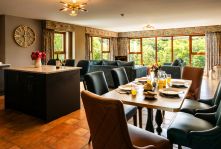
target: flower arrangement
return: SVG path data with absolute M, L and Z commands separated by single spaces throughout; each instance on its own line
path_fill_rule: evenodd
M 151 66 L 151 71 L 153 71 L 155 75 L 155 78 L 157 76 L 159 69 L 160 71 L 161 65 L 159 65 L 156 63 Z
M 46 57 L 46 53 L 45 52 L 35 51 L 37 52 L 32 52 L 31 56 L 32 60 L 43 59 L 47 58 Z

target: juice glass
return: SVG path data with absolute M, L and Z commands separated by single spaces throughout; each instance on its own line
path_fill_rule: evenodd
M 132 85 L 131 89 L 131 93 L 134 97 L 137 93 L 137 91 L 134 85 Z
M 163 79 L 159 79 L 158 82 L 158 89 L 162 89 L 164 86 L 164 80 Z
M 170 84 L 171 80 L 171 74 L 167 74 L 167 84 Z

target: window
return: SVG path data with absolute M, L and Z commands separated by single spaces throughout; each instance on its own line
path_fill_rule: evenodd
M 192 40 L 191 58 L 191 65 L 195 67 L 204 67 L 205 65 L 205 36 L 191 36 Z
M 106 60 L 110 59 L 110 40 L 108 38 L 96 37 L 91 37 L 91 44 L 90 55 L 90 59 L 95 60 L 99 60 L 103 59 Z
M 65 33 L 57 32 L 54 34 L 54 54 L 53 52 L 54 57 L 53 57 L 54 59 L 58 58 L 63 61 L 64 59 L 65 61 L 65 54 L 66 56 L 65 49 L 65 44 L 66 42 Z
M 189 64 L 190 60 L 189 55 L 190 54 L 189 51 L 189 36 L 179 36 L 177 37 L 173 37 L 173 58 L 174 60 L 178 58 L 184 59 L 183 60 L 187 63 L 185 64 Z
M 152 65 L 157 62 L 158 64 L 163 65 L 164 63 L 171 62 L 178 58 L 182 58 L 186 63 L 186 65 L 190 65 L 196 67 L 204 67 L 205 65 L 205 36 L 174 36 L 169 37 L 162 37 L 148 38 L 144 38 L 130 39 L 129 52 L 129 60 L 134 61 L 135 61 L 135 64 L 140 65 Z
M 134 63 L 138 65 L 142 63 L 142 59 L 141 44 L 140 46 L 141 42 L 140 39 L 131 39 L 130 41 L 129 56 L 129 60 L 134 61 L 136 62 Z
M 152 65 L 154 64 L 156 60 L 155 61 L 156 57 L 156 51 L 155 38 L 142 38 L 142 44 L 143 60 L 143 64 L 146 65 Z
M 158 38 L 157 39 L 157 60 L 159 65 L 162 65 L 167 62 L 171 62 L 172 60 L 171 56 L 172 54 L 171 48 L 172 50 L 171 43 L 171 37 L 160 37 Z

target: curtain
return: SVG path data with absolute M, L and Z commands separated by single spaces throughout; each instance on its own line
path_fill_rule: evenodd
M 207 52 L 206 50 L 207 55 L 206 60 L 206 64 L 207 74 L 209 74 L 209 71 L 212 70 L 213 66 L 217 65 L 221 65 L 221 32 L 217 32 L 213 33 L 206 33 L 206 40 Z
M 118 56 L 127 56 L 128 55 L 129 45 L 129 38 L 125 37 L 119 37 L 118 40 Z
M 118 56 L 118 45 L 117 38 L 116 37 L 112 37 L 111 39 L 110 37 L 110 59 L 113 60 L 115 59 L 115 56 Z
M 91 44 L 90 41 L 91 38 L 89 34 L 85 34 L 85 60 L 89 60 L 90 58 L 90 48 Z
M 54 43 L 54 30 L 48 29 L 43 29 L 43 49 L 46 53 L 46 61 L 47 61 L 53 57 Z

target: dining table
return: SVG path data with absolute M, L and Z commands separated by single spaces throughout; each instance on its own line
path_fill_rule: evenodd
M 146 97 L 143 85 L 137 81 L 135 82 L 131 82 L 126 86 L 130 85 L 136 88 L 136 95 L 132 95 L 130 89 L 128 89 L 124 90 L 122 86 L 121 86 L 116 89 L 110 91 L 103 95 L 101 96 L 108 98 L 117 99 L 115 100 L 120 100 L 125 104 L 132 105 L 140 107 L 144 107 L 147 108 L 148 114 L 147 112 L 147 117 L 146 130 L 151 131 L 149 132 L 154 132 L 153 119 L 153 109 L 156 109 L 155 121 L 157 125 L 156 132 L 160 135 L 162 131 L 161 125 L 163 121 L 165 111 L 174 112 L 179 112 L 182 105 L 189 90 L 192 83 L 192 81 L 190 80 L 176 79 L 172 79 L 170 84 L 168 83 L 164 89 L 158 89 L 157 85 L 153 91 L 156 95 L 155 94 L 155 98 L 151 99 L 147 98 Z M 168 96 L 164 94 L 161 93 L 165 90 L 174 90 L 178 92 L 176 96 Z M 172 82 L 184 82 L 183 86 L 178 86 L 172 85 Z

